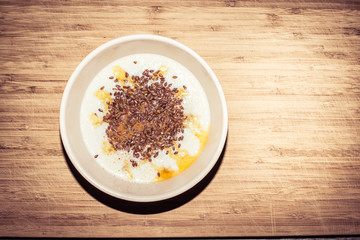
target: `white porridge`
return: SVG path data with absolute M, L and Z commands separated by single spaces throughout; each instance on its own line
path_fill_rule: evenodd
M 179 174 L 191 165 L 200 154 L 206 143 L 210 127 L 210 111 L 206 96 L 199 82 L 191 72 L 179 63 L 169 58 L 154 54 L 135 54 L 118 59 L 107 66 L 93 79 L 86 92 L 81 107 L 81 130 L 89 151 L 100 165 L 110 172 L 128 181 L 147 183 L 165 180 Z

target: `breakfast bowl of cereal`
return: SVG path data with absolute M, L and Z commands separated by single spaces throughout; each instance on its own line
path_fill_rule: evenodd
M 71 162 L 76 169 L 87 181 L 100 190 L 116 198 L 138 202 L 148 202 L 164 200 L 178 195 L 190 189 L 204 178 L 210 171 L 218 160 L 224 147 L 227 134 L 228 122 L 225 98 L 219 82 L 215 74 L 203 59 L 191 49 L 172 39 L 154 35 L 131 35 L 112 40 L 102 45 L 89 54 L 75 69 L 64 90 L 60 108 L 60 131 L 63 145 Z

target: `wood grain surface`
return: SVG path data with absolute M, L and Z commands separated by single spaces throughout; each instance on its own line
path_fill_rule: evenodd
M 184 1 L 54 1 L 0 1 L 0 229 L 0 237 L 182 237 L 269 236 L 351 235 L 360 233 L 360 3 L 356 1 L 322 1 L 304 0 L 282 1 L 202 1 L 198 0 Z M 59 106 L 64 88 L 72 72 L 82 59 L 95 48 L 113 38 L 137 33 L 149 33 L 173 38 L 190 47 L 202 56 L 216 73 L 225 93 L 229 114 L 229 129 L 226 147 L 220 160 L 209 176 L 193 189 L 178 197 L 161 203 L 138 204 L 115 199 L 100 192 L 82 179 L 71 164 L 62 146 L 59 131 Z

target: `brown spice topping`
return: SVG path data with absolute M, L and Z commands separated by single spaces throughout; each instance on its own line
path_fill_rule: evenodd
M 163 76 L 157 71 L 146 69 L 141 76 L 131 76 L 133 83 L 132 87 L 116 85 L 115 91 L 113 95 L 112 102 L 108 104 L 108 111 L 102 119 L 109 124 L 106 131 L 109 142 L 115 150 L 119 150 L 132 151 L 134 157 L 151 161 L 151 158 L 156 158 L 159 154 L 159 150 L 173 147 L 177 140 L 183 139 L 176 136 L 184 131 L 184 121 L 186 118 L 182 104 L 182 98 L 177 96 L 178 88 L 171 89 L 171 84 L 168 85 Z
M 97 154 L 93 157 L 96 158 L 98 157 L 98 154 Z
M 132 159 L 130 161 L 133 167 L 136 167 L 138 165 L 137 162 Z

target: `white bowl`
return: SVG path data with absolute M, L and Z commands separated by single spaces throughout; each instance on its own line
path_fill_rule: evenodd
M 60 109 L 60 128 L 63 145 L 72 163 L 80 174 L 89 182 L 100 190 L 114 197 L 135 202 L 147 202 L 164 200 L 180 194 L 191 188 L 205 177 L 215 165 L 223 149 L 227 134 L 228 122 L 227 109 L 224 95 L 218 80 L 213 71 L 201 57 L 189 48 L 174 40 L 154 35 L 132 35 L 115 39 L 102 45 L 89 54 L 77 67 L 69 79 L 64 91 Z M 80 127 L 80 110 L 83 97 L 88 86 L 97 73 L 110 63 L 122 57 L 139 53 L 150 53 L 159 54 L 173 59 L 185 66 L 196 76 L 205 92 L 209 103 L 211 119 L 209 136 L 205 147 L 196 161 L 182 173 L 165 181 L 144 184 L 125 181 L 111 174 L 100 166 L 89 152 L 85 144 Z

